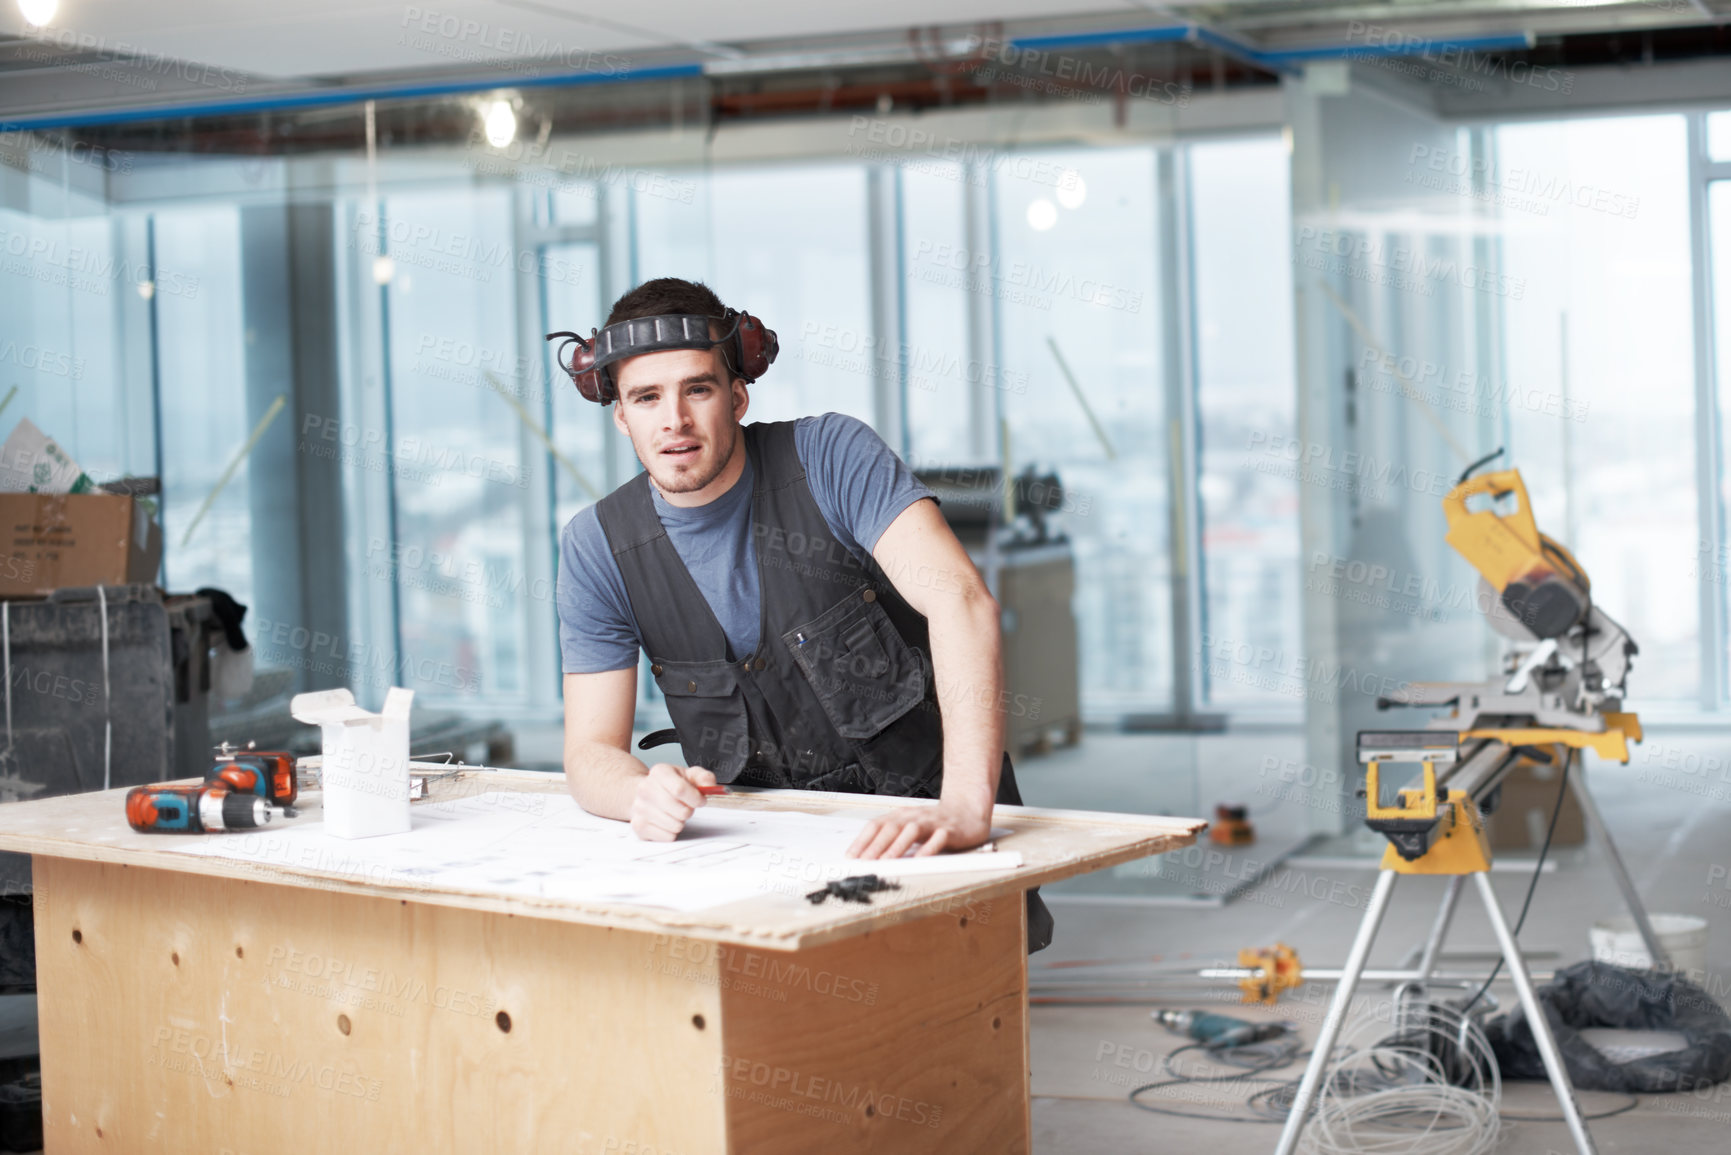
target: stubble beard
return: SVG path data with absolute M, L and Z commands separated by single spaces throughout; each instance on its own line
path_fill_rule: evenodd
M 739 426 L 736 421 L 733 426 L 726 453 L 719 454 L 713 465 L 701 474 L 674 468 L 667 478 L 652 475 L 656 485 L 663 494 L 681 494 L 699 491 L 709 485 L 726 469 L 736 450 L 739 433 Z

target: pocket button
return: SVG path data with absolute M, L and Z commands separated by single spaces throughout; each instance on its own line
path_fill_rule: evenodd
M 696 689 L 696 685 L 695 681 L 688 681 L 688 692 L 695 692 Z
M 875 590 L 869 588 L 864 591 L 862 595 L 864 602 L 869 603 L 875 602 L 877 596 Z
M 663 673 L 663 667 L 657 664 L 651 666 L 652 675 L 659 676 Z

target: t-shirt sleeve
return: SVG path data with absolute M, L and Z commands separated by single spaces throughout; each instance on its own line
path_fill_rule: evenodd
M 936 497 L 868 424 L 848 415 L 833 412 L 798 420 L 795 429 L 795 449 L 806 471 L 807 481 L 817 505 L 829 528 L 846 548 L 862 558 L 870 554 L 885 529 L 914 501 Z
M 595 673 L 634 667 L 638 660 L 640 640 L 622 578 L 592 505 L 576 514 L 561 533 L 560 563 L 556 591 L 556 606 L 559 622 L 562 669 L 564 673 Z

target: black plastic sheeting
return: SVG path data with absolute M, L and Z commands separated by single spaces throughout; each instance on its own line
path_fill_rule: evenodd
M 1588 961 L 1557 972 L 1552 982 L 1537 992 L 1575 1089 L 1634 1093 L 1657 1093 L 1687 1091 L 1720 1083 L 1731 1077 L 1731 1017 L 1706 991 L 1681 976 Z M 1486 1033 L 1504 1079 L 1543 1080 L 1547 1075 L 1523 1009 L 1517 1009 L 1487 1024 Z M 1684 1049 L 1620 1063 L 1612 1061 L 1578 1034 L 1589 1027 L 1678 1032 L 1688 1041 Z

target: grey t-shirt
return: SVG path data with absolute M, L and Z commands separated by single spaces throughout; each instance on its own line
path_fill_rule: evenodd
M 891 522 L 914 501 L 934 496 L 868 425 L 845 414 L 828 413 L 795 422 L 795 447 L 817 507 L 838 542 L 860 559 L 868 555 Z M 723 628 L 735 659 L 751 653 L 759 646 L 761 590 L 750 528 L 753 475 L 749 460 L 741 477 L 729 491 L 705 506 L 684 508 L 670 505 L 651 485 L 652 500 L 669 538 Z M 564 673 L 591 673 L 634 667 L 642 642 L 622 579 L 592 505 L 575 515 L 562 531 L 556 599 Z

